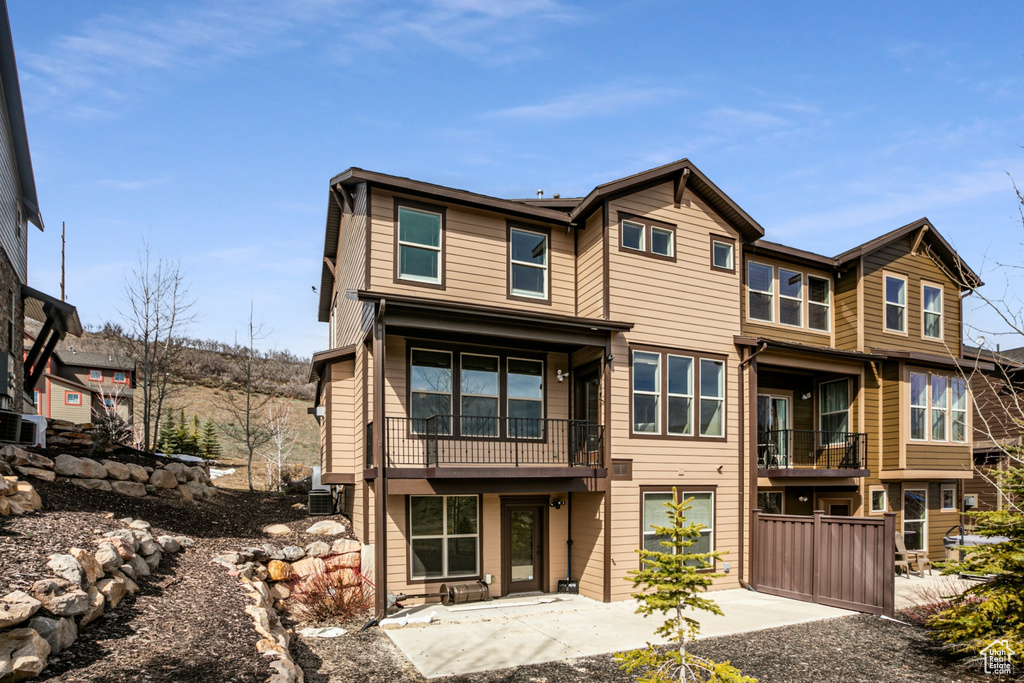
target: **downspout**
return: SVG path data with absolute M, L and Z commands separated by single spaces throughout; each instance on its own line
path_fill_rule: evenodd
M 744 367 L 768 347 L 768 341 L 761 341 L 757 349 L 739 363 L 737 370 L 738 376 L 739 398 L 740 409 L 739 414 L 739 427 L 740 437 L 738 441 L 739 463 L 739 536 L 741 544 L 743 543 L 746 521 L 748 514 L 745 498 L 747 486 L 745 482 L 747 455 L 746 450 L 745 426 L 747 414 L 743 376 Z M 744 578 L 745 565 L 743 560 L 744 554 L 741 548 L 738 558 L 738 576 L 741 587 L 746 588 L 751 588 L 748 582 Z M 748 542 L 748 552 L 752 553 L 752 542 Z

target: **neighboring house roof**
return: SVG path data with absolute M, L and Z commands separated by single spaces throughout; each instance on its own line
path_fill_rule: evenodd
M 81 352 L 66 349 L 54 351 L 54 355 L 63 366 L 77 366 L 90 368 L 134 371 L 135 363 L 125 356 L 108 353 L 101 353 Z
M 17 68 L 6 0 L 0 0 L 2 7 L 0 31 L 0 86 L 2 86 L 4 103 L 11 133 L 20 190 L 20 200 L 26 219 L 43 231 L 44 225 L 39 208 L 29 147 Z
M 93 393 L 93 388 L 92 388 L 80 383 L 61 376 L 48 373 L 44 373 L 44 377 L 49 379 L 53 382 L 69 387 L 81 390 L 86 392 Z

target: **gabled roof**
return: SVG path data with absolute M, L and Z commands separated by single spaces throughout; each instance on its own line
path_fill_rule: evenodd
M 43 231 L 44 225 L 39 208 L 29 147 L 11 30 L 6 0 L 0 0 L 2 7 L 0 31 L 0 84 L 2 88 L 3 100 L 11 134 L 20 190 L 20 201 L 24 210 L 25 218 Z
M 934 227 L 926 216 L 842 253 L 835 258 L 838 267 L 848 262 L 874 252 L 919 230 L 924 230 L 923 241 L 931 251 L 932 255 L 941 261 L 951 277 L 963 287 L 975 288 L 984 285 L 980 278 L 960 257 L 952 247 Z
M 125 356 L 112 353 L 103 353 L 83 352 L 64 349 L 53 352 L 63 366 L 76 366 L 100 369 L 108 369 L 134 371 L 135 363 Z
M 680 160 L 597 186 L 577 206 L 570 214 L 573 220 L 585 218 L 597 208 L 600 202 L 635 190 L 640 187 L 679 178 L 684 172 L 688 173 L 686 188 L 692 190 L 714 209 L 748 241 L 753 241 L 763 236 L 765 232 L 763 228 L 710 180 L 690 161 L 685 158 Z

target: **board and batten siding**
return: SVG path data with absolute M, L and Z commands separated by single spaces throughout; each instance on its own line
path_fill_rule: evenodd
M 728 553 L 727 561 L 734 563 L 741 549 L 738 534 L 739 497 L 738 472 L 738 356 L 733 339 L 740 331 L 740 274 L 711 269 L 711 234 L 738 237 L 735 231 L 690 191 L 679 208 L 675 208 L 671 181 L 609 201 L 609 318 L 634 322 L 633 331 L 613 336 L 611 371 L 611 420 L 606 433 L 611 442 L 611 457 L 633 459 L 632 481 L 612 481 L 611 502 L 611 600 L 628 599 L 631 589 L 626 572 L 639 567 L 641 486 L 660 485 L 694 491 L 715 490 L 715 549 Z M 722 356 L 726 359 L 726 439 L 681 439 L 631 438 L 630 344 L 650 345 Z M 675 262 L 619 250 L 619 211 L 675 225 Z M 718 588 L 738 586 L 735 570 L 715 583 Z
M 766 255 L 745 253 L 742 276 L 744 284 L 741 304 L 743 335 L 795 342 L 820 347 L 829 347 L 833 344 L 831 331 L 835 324 L 835 305 L 830 300 L 830 312 L 829 331 L 812 330 L 808 326 L 808 299 L 807 274 L 828 280 L 830 288 L 830 298 L 834 300 L 833 292 L 835 284 L 830 272 L 794 264 Z M 765 322 L 749 319 L 747 310 L 749 302 L 747 283 L 747 264 L 751 261 L 772 267 L 774 272 L 773 323 Z M 779 272 L 780 268 L 803 274 L 801 322 L 801 326 L 784 325 L 779 322 L 780 295 Z
M 867 348 L 917 351 L 948 357 L 961 357 L 961 318 L 959 289 L 921 246 L 916 255 L 910 253 L 915 235 L 909 235 L 863 256 L 864 280 L 863 288 L 864 304 L 864 343 Z M 884 279 L 887 274 L 907 278 L 907 334 L 884 331 Z M 943 287 L 943 341 L 925 339 L 922 334 L 922 281 Z
M 23 284 L 27 282 L 27 225 L 19 224 L 18 206 L 20 191 L 10 125 L 6 112 L 2 91 L 0 93 L 0 121 L 3 139 L 0 143 L 0 245 L 14 269 L 19 281 Z
M 337 348 L 360 342 L 367 328 L 367 322 L 364 315 L 367 304 L 346 297 L 346 291 L 365 288 L 366 271 L 365 264 L 368 189 L 364 182 L 356 186 L 352 212 L 344 211 L 339 227 L 340 233 L 336 258 L 336 270 L 335 289 L 331 312 L 334 336 L 330 341 L 330 348 Z
M 501 214 L 455 205 L 444 206 L 446 215 L 443 236 L 444 291 L 395 279 L 395 243 L 397 226 L 395 222 L 395 198 L 400 196 L 375 187 L 371 193 L 371 286 L 376 291 L 456 302 L 506 307 L 523 311 L 575 315 L 575 237 L 563 228 L 550 228 L 549 259 L 549 278 L 550 302 L 508 298 L 508 277 L 509 263 L 507 218 Z M 513 224 L 546 232 L 549 227 L 523 220 L 512 220 Z M 409 197 L 409 201 L 432 204 L 421 199 Z
M 600 318 L 604 316 L 604 275 L 603 271 L 605 258 L 603 246 L 603 212 L 598 210 L 587 219 L 585 229 L 578 234 L 577 279 L 577 315 L 581 317 Z

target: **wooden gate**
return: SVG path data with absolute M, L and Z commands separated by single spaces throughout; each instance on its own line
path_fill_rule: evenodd
M 760 514 L 756 509 L 752 514 L 753 552 L 751 586 L 760 592 L 862 612 L 894 616 L 895 513 L 890 512 L 879 518 L 826 516 L 822 510 L 810 516 Z

